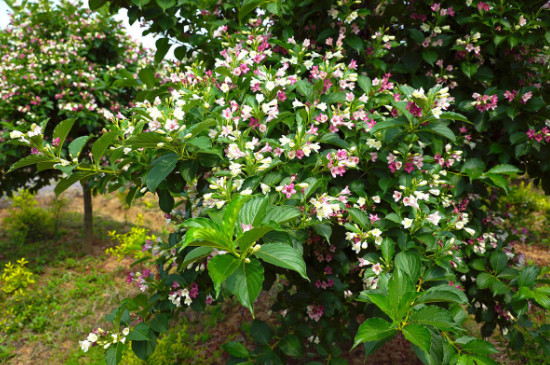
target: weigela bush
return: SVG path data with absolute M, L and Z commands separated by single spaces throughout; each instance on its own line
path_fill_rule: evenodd
M 63 187 L 89 176 L 98 176 L 108 192 L 127 185 L 129 202 L 149 192 L 155 193 L 174 228 L 168 238 L 147 249 L 151 268 L 129 274 L 128 282 L 135 283 L 143 293 L 126 301 L 110 315 L 116 335 L 123 326 L 131 328 L 125 342 L 111 341 L 106 351 L 106 362 L 117 363 L 129 341 L 137 357 L 146 358 L 154 349 L 159 334 L 167 330 L 169 318 L 181 309 L 200 309 L 231 294 L 252 312 L 261 291 L 270 289 L 276 280 L 282 287 L 273 306 L 277 324 L 276 329 L 256 320 L 250 330 L 257 345 L 253 352 L 235 342 L 226 347 L 235 362 L 288 363 L 290 359 L 344 361 L 341 354 L 362 343 L 367 356 L 400 332 L 411 344 L 424 363 L 495 363 L 489 356 L 497 351 L 491 343 L 469 336 L 463 326 L 469 310 L 483 325 L 484 336 L 498 327 L 507 337 L 530 336 L 546 347 L 545 329 L 534 326 L 528 319 L 529 306 L 549 307 L 550 287 L 539 285 L 546 272 L 534 266 L 523 266 L 497 225 L 485 224 L 484 199 L 476 190 L 488 184 L 502 186 L 506 176 L 520 171 L 512 165 L 498 164 L 487 170 L 482 160 L 467 157 L 463 136 L 456 136 L 451 127 L 455 123 L 469 120 L 454 111 L 449 87 L 415 88 L 396 83 L 389 74 L 371 78 L 365 72 L 373 59 L 358 60 L 343 47 L 348 38 L 343 30 L 333 40 L 315 44 L 310 39 L 270 38 L 269 20 L 253 19 L 239 32 L 228 34 L 223 24 L 216 33 L 222 46 L 212 68 L 198 62 L 170 75 L 163 86 L 171 92 L 138 103 L 131 118 L 113 118 L 111 127 L 92 145 L 92 163 L 78 162 L 61 146 L 53 146 L 39 133 L 20 136 L 40 153 L 21 159 L 12 169 L 39 163 L 66 164 L 72 173 L 59 183 Z M 381 30 L 377 39 L 382 58 L 397 42 Z M 73 122 L 68 120 L 53 133 L 63 141 Z M 99 344 L 88 339 L 83 349 Z
M 51 170 L 37 177 L 32 171 L 24 170 L 9 175 L 5 174 L 9 167 L 26 153 L 26 148 L 6 143 L 10 134 L 17 135 L 31 131 L 42 133 L 37 124 L 49 117 L 51 127 L 68 117 L 79 118 L 78 127 L 71 132 L 70 139 L 95 133 L 105 124 L 106 117 L 116 113 L 130 104 L 135 92 L 121 84 L 121 80 L 133 75 L 139 68 L 151 60 L 147 53 L 125 34 L 121 25 L 107 14 L 95 14 L 83 8 L 83 3 L 62 1 L 54 5 L 46 1 L 30 2 L 12 14 L 10 24 L 0 34 L 0 172 L 0 192 L 10 192 L 31 183 L 36 188 L 48 183 L 52 176 L 59 175 L 59 171 Z M 59 144 L 59 140 L 51 140 L 54 145 Z

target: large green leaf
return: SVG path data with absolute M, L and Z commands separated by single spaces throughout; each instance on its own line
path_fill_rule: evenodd
M 452 302 L 460 304 L 466 304 L 468 300 L 465 294 L 461 291 L 455 287 L 450 285 L 445 284 L 430 288 L 419 297 L 415 302 L 419 304 L 423 303 L 448 302 Z
M 301 253 L 297 250 L 286 244 L 282 243 L 268 243 L 261 246 L 260 250 L 255 253 L 255 256 L 271 264 L 298 272 L 304 279 L 309 280 L 306 271 L 306 266 Z
M 244 203 L 244 204 L 239 212 L 238 217 L 237 224 L 249 224 L 255 227 L 259 226 L 264 218 L 268 208 L 269 200 L 265 197 L 253 197 Z
M 97 139 L 93 144 L 91 149 L 93 158 L 96 163 L 98 163 L 103 155 L 107 149 L 117 137 L 117 131 L 112 131 L 104 134 Z
M 264 278 L 263 272 L 264 272 L 262 265 L 258 260 L 251 259 L 249 263 L 242 262 L 233 273 L 227 279 L 227 287 L 231 293 L 237 297 L 243 306 L 249 309 L 254 316 L 253 305 L 260 292 Z
M 302 216 L 302 212 L 298 209 L 294 207 L 286 206 L 270 206 L 264 218 L 262 223 L 267 223 L 273 221 L 280 224 L 291 220 L 298 217 Z
M 410 322 L 424 325 L 428 326 L 432 326 L 440 330 L 456 330 L 457 327 L 452 318 L 449 312 L 445 309 L 437 306 L 431 305 L 432 306 L 427 306 L 417 311 L 413 311 L 409 318 Z
M 89 139 L 91 137 L 87 136 L 82 136 L 75 139 L 69 144 L 68 149 L 69 153 L 71 157 L 76 158 L 78 157 L 82 149 Z
M 396 334 L 396 329 L 391 327 L 391 324 L 383 319 L 379 318 L 370 318 L 361 324 L 355 337 L 354 342 L 354 347 L 361 343 L 366 342 L 382 340 L 387 338 L 392 337 Z
M 213 248 L 209 247 L 197 247 L 189 252 L 185 257 L 181 265 L 183 267 L 187 267 L 189 264 L 201 259 L 205 258 L 211 254 L 213 250 Z
M 264 225 L 266 226 L 255 227 L 250 230 L 245 232 L 238 238 L 237 243 L 241 251 L 244 252 L 253 244 L 259 239 L 268 233 L 274 230 L 272 226 Z
M 227 236 L 227 237 L 232 239 L 240 212 L 243 206 L 250 197 L 248 196 L 243 196 L 239 195 L 231 200 L 231 201 L 227 206 L 225 210 L 222 222 L 224 232 Z
M 54 127 L 53 138 L 54 140 L 58 138 L 59 138 L 59 147 L 60 149 L 63 145 L 65 140 L 73 126 L 76 121 L 76 119 L 72 118 L 71 119 L 67 119 L 62 121 Z
M 414 324 L 410 324 L 402 328 L 401 332 L 407 340 L 419 347 L 423 351 L 429 355 L 431 343 L 431 334 L 430 330 L 426 327 L 421 325 Z
M 207 268 L 208 266 L 208 272 L 214 284 L 214 288 L 216 293 L 216 298 L 218 297 L 221 285 L 237 268 L 241 263 L 239 259 L 232 255 L 228 254 L 222 255 L 217 255 L 208 261 Z
M 220 234 L 220 231 L 214 229 L 208 228 L 191 228 L 186 232 L 183 244 L 180 249 L 182 249 L 190 245 L 193 246 L 203 246 L 232 251 L 231 242 L 227 241 L 226 237 Z
M 146 184 L 148 188 L 151 192 L 154 192 L 158 186 L 175 168 L 178 161 L 178 156 L 174 153 L 170 153 L 164 155 L 153 161 L 151 170 L 148 173 L 146 177 Z
M 57 162 L 56 160 L 51 157 L 45 155 L 35 154 L 31 154 L 19 160 L 11 166 L 9 170 L 8 169 L 8 173 L 19 168 L 32 165 L 35 164 L 47 162 Z
M 134 149 L 143 148 L 158 148 L 158 143 L 166 143 L 166 136 L 158 133 L 152 132 L 145 132 L 138 134 L 131 137 L 125 141 L 125 145 L 126 145 Z
M 421 262 L 420 255 L 413 251 L 401 251 L 396 255 L 395 260 L 397 267 L 407 274 L 413 282 L 417 281 L 420 275 L 421 266 Z

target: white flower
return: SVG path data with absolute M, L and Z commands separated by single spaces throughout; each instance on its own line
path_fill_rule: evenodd
M 440 216 L 438 212 L 434 212 L 428 216 L 426 220 L 431 223 L 437 226 L 442 217 Z
M 472 236 L 476 234 L 474 233 L 476 233 L 474 229 L 467 227 L 463 229 L 465 230 L 465 231 Z
M 372 198 L 375 204 L 376 202 L 377 204 L 380 203 L 381 200 L 379 196 L 375 196 Z
M 85 352 L 87 352 L 88 351 L 91 344 L 88 340 L 83 340 L 85 341 L 79 341 L 80 348 Z
M 130 330 L 128 327 L 127 327 L 123 329 L 122 333 L 125 337 L 126 336 L 129 334 Z
M 252 189 L 250 188 L 248 188 L 240 192 L 240 195 L 251 195 L 252 193 Z
M 13 139 L 18 139 L 24 136 L 25 135 L 21 132 L 16 130 L 11 132 L 10 133 L 10 138 Z
M 268 193 L 270 190 L 271 192 L 271 187 L 268 185 L 264 183 L 261 183 L 260 185 L 262 192 L 264 195 Z
M 457 221 L 455 224 L 456 229 L 463 229 L 464 227 L 464 223 L 461 221 Z
M 401 222 L 405 229 L 410 228 L 413 222 L 413 220 L 408 218 L 404 218 Z
M 90 333 L 87 338 L 87 342 L 88 341 L 92 343 L 96 342 L 98 340 L 98 336 L 94 333 Z

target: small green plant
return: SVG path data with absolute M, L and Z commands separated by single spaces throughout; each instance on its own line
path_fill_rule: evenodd
M 22 190 L 13 196 L 11 206 L 9 210 L 10 214 L 3 220 L 3 228 L 6 235 L 12 244 L 16 244 L 20 245 L 40 239 L 52 237 L 54 233 L 53 227 L 55 226 L 53 217 L 48 211 L 38 206 L 35 195 L 26 190 Z
M 9 262 L 6 264 L 2 275 L 0 278 L 0 290 L 6 294 L 12 296 L 23 297 L 28 286 L 35 282 L 33 272 L 24 266 L 29 262 L 22 258 L 15 264 Z
M 156 239 L 154 235 L 148 236 L 149 230 L 144 227 L 144 216 L 139 213 L 136 222 L 129 232 L 121 234 L 117 234 L 115 230 L 108 232 L 111 239 L 115 242 L 115 246 L 107 249 L 105 253 L 116 256 L 120 260 L 124 257 L 129 255 L 137 259 L 142 258 L 147 250 L 143 250 L 144 245 L 151 246 Z

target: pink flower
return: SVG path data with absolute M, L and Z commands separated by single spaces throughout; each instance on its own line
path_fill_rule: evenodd
M 380 263 L 377 263 L 372 266 L 372 268 L 373 270 L 376 275 L 381 275 L 379 274 L 383 271 L 382 270 Z
M 283 186 L 282 193 L 286 195 L 287 199 L 290 199 L 292 195 L 296 193 L 296 191 L 292 182 L 291 184 Z
M 369 214 L 369 218 L 371 222 L 371 224 L 379 220 L 380 220 L 380 219 L 377 214 L 373 215 L 374 214 Z
M 254 227 L 250 224 L 247 224 L 241 223 L 241 227 L 244 233 L 245 232 L 249 231 Z

